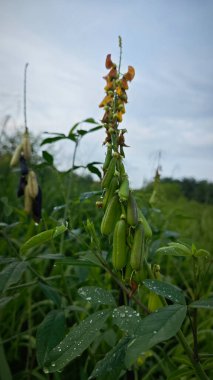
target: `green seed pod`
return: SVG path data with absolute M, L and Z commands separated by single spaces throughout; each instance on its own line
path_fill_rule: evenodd
M 132 193 L 130 192 L 127 205 L 127 222 L 130 226 L 134 226 L 138 224 L 138 210 L 137 206 L 136 201 Z
M 103 166 L 103 167 L 104 172 L 108 167 L 110 163 L 112 156 L 112 147 L 113 146 L 109 145 L 108 144 L 107 151 L 105 159 Z
M 140 209 L 138 207 L 138 221 L 143 225 L 145 237 L 147 238 L 151 238 L 152 236 L 152 231 L 150 226 L 147 220 Z
M 109 185 L 113 177 L 115 172 L 117 159 L 114 157 L 112 157 L 107 170 L 106 171 L 106 172 L 102 180 L 101 186 L 103 187 L 101 188 L 107 188 Z
M 31 147 L 29 135 L 28 131 L 25 131 L 24 136 L 23 134 L 22 142 L 23 154 L 25 159 L 28 160 L 31 158 Z
M 115 270 L 120 270 L 126 265 L 127 261 L 127 257 L 126 236 L 126 224 L 125 220 L 121 219 L 116 223 L 113 238 L 113 242 L 112 263 Z
M 24 209 L 27 214 L 30 214 L 32 210 L 32 207 L 33 201 L 29 193 L 29 189 L 28 185 L 26 185 L 24 191 Z
M 19 162 L 19 161 L 21 154 L 22 148 L 22 144 L 19 144 L 16 148 L 11 159 L 10 164 L 11 167 L 16 166 Z
M 114 176 L 112 179 L 110 184 L 105 193 L 103 200 L 103 208 L 105 208 L 111 199 L 115 194 L 116 189 L 117 191 L 118 185 L 118 178 Z
M 133 270 L 140 271 L 138 270 L 142 269 L 144 254 L 144 229 L 141 223 L 136 228 L 135 230 L 132 248 L 131 250 L 130 263 Z
M 128 199 L 130 190 L 129 189 L 129 181 L 127 176 L 125 176 L 122 181 L 118 194 L 121 201 L 127 201 Z
M 109 235 L 114 229 L 114 227 L 117 221 L 120 217 L 121 213 L 121 206 L 117 195 L 115 195 L 110 201 L 107 206 L 106 210 L 101 223 L 101 233 L 105 235 Z
M 126 176 L 125 168 L 123 163 L 121 159 L 119 159 L 118 162 L 118 170 L 120 174 L 121 179 L 122 178 Z
M 30 170 L 27 178 L 28 190 L 29 194 L 31 198 L 35 199 L 38 194 L 38 189 L 39 191 L 37 179 L 35 172 L 32 170 Z

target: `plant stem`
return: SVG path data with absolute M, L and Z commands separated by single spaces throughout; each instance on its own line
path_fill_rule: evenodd
M 186 340 L 184 335 L 181 330 L 176 334 L 179 340 L 179 341 L 185 350 L 186 353 L 194 369 L 197 379 L 202 380 L 209 380 L 208 376 L 207 376 L 199 362 L 200 361 L 195 360 L 193 352 L 188 344 L 187 340 Z

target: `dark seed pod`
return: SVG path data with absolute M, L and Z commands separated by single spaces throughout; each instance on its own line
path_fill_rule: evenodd
M 139 223 L 135 230 L 132 248 L 131 251 L 130 262 L 132 269 L 138 271 L 143 268 L 142 267 L 144 258 L 144 229 L 141 223 Z
M 26 187 L 27 183 L 26 179 L 24 175 L 23 174 L 20 178 L 19 185 L 17 191 L 17 197 L 20 197 L 24 195 L 25 185 Z
M 21 155 L 19 160 L 21 173 L 23 176 L 27 175 L 29 171 L 28 168 L 27 163 L 23 155 Z
M 40 186 L 38 186 L 38 192 L 37 196 L 33 199 L 32 208 L 32 212 L 33 218 L 38 224 L 41 218 L 42 202 L 42 192 Z

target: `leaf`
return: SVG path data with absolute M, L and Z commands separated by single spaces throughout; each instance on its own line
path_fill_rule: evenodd
M 209 258 L 210 254 L 207 250 L 201 249 L 197 250 L 196 250 L 194 254 L 195 257 L 205 257 L 207 259 Z
M 49 353 L 63 338 L 65 333 L 65 319 L 64 312 L 60 310 L 51 310 L 47 315 L 43 321 L 38 328 L 37 333 L 36 339 L 37 351 L 37 359 L 40 366 L 43 367 Z
M 104 359 L 99 361 L 96 365 L 92 373 L 89 378 L 89 380 L 93 378 L 100 378 L 101 376 L 101 380 L 113 380 L 119 377 L 119 375 L 121 371 L 124 367 L 124 363 L 123 359 L 126 351 L 127 345 L 130 339 L 130 337 L 123 337 L 118 343 L 118 344 L 114 347 L 105 355 Z
M 96 124 L 98 124 L 98 122 L 96 122 L 94 118 L 88 118 L 82 121 L 82 122 Z
M 187 312 L 187 307 L 182 305 L 175 304 L 160 309 L 144 318 L 135 332 L 135 336 L 128 345 L 126 357 L 125 361 L 127 366 L 128 367 L 133 364 L 141 353 L 147 351 L 152 347 L 160 342 L 164 341 L 174 336 L 178 331 L 180 329 Z
M 12 380 L 12 376 L 7 360 L 5 353 L 5 351 L 2 343 L 1 342 L 1 337 L 0 340 L 0 364 L 1 362 L 0 371 L 0 380 Z
M 87 349 L 91 343 L 95 340 L 109 315 L 110 314 L 108 310 L 103 310 L 94 313 L 81 322 L 79 325 L 73 327 L 67 335 L 49 354 L 46 361 L 45 366 L 45 372 L 54 372 L 60 370 L 66 366 L 70 361 L 81 355 L 83 351 Z
M 51 240 L 61 234 L 65 232 L 67 229 L 68 228 L 63 225 L 61 226 L 59 226 L 53 229 L 48 230 L 40 233 L 34 236 L 25 242 L 21 247 L 21 253 L 24 253 L 29 249 L 42 244 L 46 243 L 46 242 Z
M 46 297 L 48 298 L 55 303 L 56 306 L 61 307 L 61 298 L 57 290 L 51 286 L 48 285 L 40 281 L 39 280 L 39 285 Z
M 200 308 L 213 309 L 213 297 L 211 297 L 207 299 L 201 299 L 197 301 L 193 302 L 191 304 L 187 305 L 192 308 Z
M 14 298 L 15 297 L 9 296 L 7 297 L 1 297 L 0 300 L 0 308 L 2 308 Z
M 143 281 L 143 283 L 149 290 L 170 300 L 175 303 L 184 304 L 186 303 L 185 298 L 183 293 L 179 288 L 175 286 L 161 281 L 149 279 L 147 279 Z
M 111 305 L 115 306 L 116 305 L 115 300 L 111 293 L 102 288 L 93 286 L 86 286 L 79 289 L 78 290 L 78 294 L 83 298 L 88 301 L 95 306 L 100 305 Z
M 160 254 L 174 256 L 192 256 L 192 253 L 190 249 L 184 245 L 179 243 L 172 243 L 168 246 L 159 248 L 156 252 L 158 255 L 158 253 Z
M 121 307 L 114 309 L 112 315 L 113 319 L 113 323 L 115 323 L 121 330 L 126 332 L 129 334 L 134 334 L 134 333 L 137 329 L 142 321 L 139 314 L 135 310 L 128 306 L 121 306 Z
M 39 254 L 34 257 L 31 257 L 31 259 L 35 259 L 40 258 L 46 260 L 55 260 L 64 264 L 75 266 L 89 267 L 94 266 L 99 266 L 101 265 L 97 262 L 96 264 L 95 259 L 93 263 L 89 258 L 85 257 L 85 260 L 81 258 L 80 259 L 72 258 L 74 257 L 69 257 L 59 254 L 51 254 L 45 253 L 47 254 Z
M 53 137 L 47 138 L 42 141 L 40 145 L 41 146 L 45 145 L 46 144 L 50 144 L 63 139 L 67 139 L 67 137 L 63 134 L 64 135 Z
M 23 261 L 14 261 L 8 265 L 1 271 L 0 276 L 0 290 L 1 292 L 5 292 L 10 286 L 17 283 L 21 278 L 22 274 L 23 274 L 27 267 L 27 263 Z
M 87 165 L 87 169 L 92 173 L 97 175 L 101 180 L 102 176 L 102 175 L 100 171 L 97 167 L 90 163 L 90 164 Z
M 102 191 L 92 191 L 88 192 L 85 192 L 80 194 L 80 198 L 79 196 L 80 202 L 81 202 L 85 200 L 95 196 L 100 195 L 104 192 Z
M 50 165 L 53 165 L 53 161 L 54 161 L 53 157 L 50 153 L 46 151 L 42 151 L 42 155 L 44 160 Z

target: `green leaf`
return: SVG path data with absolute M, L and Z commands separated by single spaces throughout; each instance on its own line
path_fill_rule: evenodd
M 104 192 L 102 191 L 90 191 L 92 192 L 87 192 L 81 193 L 79 198 L 81 203 L 83 201 L 85 200 L 95 196 L 100 195 Z
M 115 300 L 111 293 L 102 288 L 93 286 L 86 286 L 79 289 L 78 290 L 78 294 L 83 298 L 88 301 L 92 304 L 96 306 L 99 305 L 110 305 L 114 306 L 116 305 Z
M 0 300 L 0 308 L 2 308 L 14 298 L 15 297 L 10 296 L 12 297 L 9 296 L 7 297 L 1 297 Z
M 135 310 L 128 306 L 122 306 L 113 310 L 113 315 L 112 313 L 113 321 L 121 330 L 126 332 L 129 334 L 134 334 L 134 333 L 137 329 L 142 321 L 138 312 L 135 311 Z
M 155 345 L 168 339 L 174 336 L 178 331 L 181 327 L 186 315 L 187 307 L 182 305 L 175 304 L 159 309 L 153 313 L 144 318 L 137 329 L 134 336 L 129 344 L 128 344 L 126 357 L 125 361 L 127 366 L 128 367 L 134 363 L 137 359 L 140 354 L 148 350 Z
M 96 339 L 99 334 L 100 329 L 103 327 L 106 320 L 110 314 L 108 310 L 103 310 L 95 313 L 91 315 L 84 320 L 78 325 L 73 327 L 67 335 L 49 354 L 46 362 L 44 372 L 54 372 L 60 370 L 66 366 L 70 361 L 81 355 L 83 351 L 87 349 L 92 342 Z
M 43 321 L 38 328 L 37 333 L 36 339 L 37 351 L 37 359 L 40 366 L 43 367 L 50 351 L 63 339 L 65 332 L 65 319 L 64 312 L 60 310 L 51 310 L 47 315 Z
M 40 281 L 39 280 L 39 285 L 46 297 L 48 298 L 56 304 L 56 306 L 61 307 L 61 298 L 57 290 L 51 286 L 48 285 Z
M 201 299 L 197 301 L 193 302 L 191 304 L 187 305 L 192 308 L 200 308 L 213 309 L 213 297 L 211 297 L 207 299 Z
M 210 254 L 207 250 L 201 249 L 197 250 L 196 250 L 194 254 L 195 257 L 205 257 L 207 259 L 209 258 Z
M 53 137 L 47 138 L 42 141 L 40 145 L 41 146 L 45 145 L 46 144 L 50 144 L 63 139 L 67 139 L 67 137 L 63 134 L 64 135 Z
M 40 233 L 34 236 L 25 242 L 21 247 L 21 253 L 25 253 L 28 249 L 33 248 L 36 246 L 46 243 L 46 242 L 51 240 L 61 234 L 65 232 L 67 229 L 68 228 L 63 225 L 61 226 L 59 226 L 53 229 L 48 230 Z
M 46 151 L 42 151 L 42 155 L 44 160 L 50 165 L 53 165 L 53 161 L 54 161 L 53 157 L 50 153 Z
M 147 279 L 143 281 L 144 286 L 147 288 L 151 291 L 168 299 L 175 303 L 184 304 L 186 303 L 184 295 L 182 291 L 177 287 L 173 285 L 156 280 L 148 279 Z
M 1 342 L 1 337 L 0 340 L 0 364 L 1 362 L 0 369 L 0 380 L 12 380 L 12 376 L 7 360 L 5 353 L 5 351 L 2 343 Z
M 124 367 L 124 361 L 123 359 L 125 355 L 126 349 L 130 339 L 130 337 L 123 337 L 118 343 L 115 347 L 114 347 L 105 355 L 104 359 L 99 361 L 96 365 L 92 373 L 89 378 L 89 379 L 96 378 L 101 378 L 101 380 L 113 380 L 119 377 L 119 375 L 121 371 Z
M 96 122 L 94 118 L 88 118 L 82 121 L 82 122 L 94 124 L 98 124 L 98 122 Z
M 169 246 L 159 248 L 156 252 L 158 255 L 158 253 L 160 254 L 174 256 L 192 256 L 192 252 L 189 248 L 182 244 L 178 243 L 170 243 Z
M 93 263 L 93 261 L 86 257 L 83 260 L 82 258 L 78 259 L 72 257 L 68 257 L 60 254 L 50 254 L 47 253 L 43 254 L 39 254 L 34 257 L 31 257 L 31 259 L 36 259 L 40 258 L 46 260 L 54 260 L 61 263 L 74 266 L 89 267 L 93 266 L 94 267 L 100 266 L 101 265 L 97 262 L 96 264 L 95 259 Z
M 99 169 L 95 166 L 93 166 L 95 165 L 91 163 L 87 165 L 87 169 L 92 173 L 97 175 L 101 180 L 102 176 L 102 175 Z
M 186 379 L 192 379 L 194 374 L 194 372 L 193 370 L 188 368 L 189 367 L 183 367 L 185 368 L 180 368 L 174 371 L 170 374 L 169 375 L 167 378 L 167 380 L 178 380 L 182 378 L 183 376 Z
M 21 278 L 22 274 L 23 274 L 27 267 L 27 263 L 23 261 L 14 261 L 8 265 L 1 271 L 0 276 L 0 290 L 1 292 L 5 292 L 10 286 L 17 283 Z

